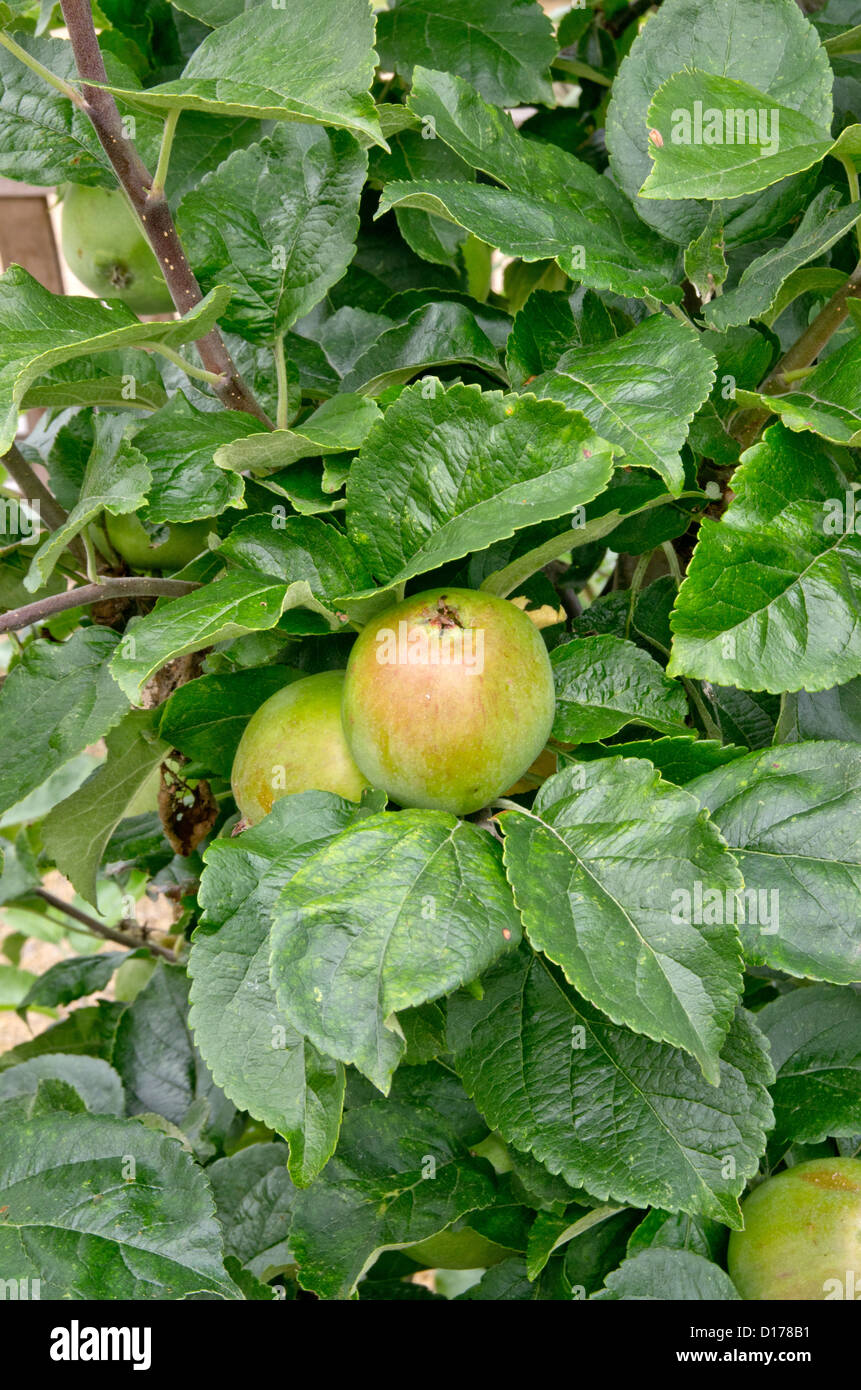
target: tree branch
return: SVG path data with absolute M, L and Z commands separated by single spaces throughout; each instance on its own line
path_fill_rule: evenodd
M 95 935 L 132 949 L 144 948 L 172 962 L 177 962 L 178 956 L 168 948 L 150 940 L 137 923 L 123 923 L 127 930 L 120 930 L 106 926 L 93 916 L 64 901 L 42 887 L 33 890 L 34 896 L 38 896 L 48 904 L 78 922 Z
M 859 262 L 849 279 L 840 287 L 807 328 L 787 351 L 758 387 L 760 393 L 777 395 L 786 390 L 789 383 L 786 374 L 805 369 L 811 365 L 847 317 L 849 299 L 861 297 L 861 262 Z M 733 432 L 743 450 L 751 446 L 765 423 L 770 417 L 770 412 L 762 410 L 740 412 Z
M 139 219 L 160 265 L 177 310 L 184 314 L 202 300 L 200 288 L 188 262 L 171 215 L 163 189 L 154 188 L 154 182 L 131 140 L 127 139 L 116 103 L 110 92 L 90 83 L 107 83 L 108 79 L 94 26 L 90 0 L 60 0 L 83 88 L 86 112 L 109 159 L 120 184 Z M 204 368 L 224 381 L 216 390 L 224 406 L 251 414 L 271 428 L 272 424 L 233 363 L 220 331 L 216 328 L 196 343 Z
M 55 614 L 72 608 L 81 607 L 113 598 L 181 596 L 199 587 L 195 582 L 137 576 L 107 579 L 102 582 L 78 586 L 0 615 L 0 634 L 43 622 Z
M 52 532 L 57 530 L 67 521 L 67 514 L 14 443 L 7 453 L 0 460 L 20 490 L 23 498 L 39 502 L 40 515 Z M 82 564 L 86 565 L 86 555 L 84 547 L 79 538 L 75 537 L 67 547 Z

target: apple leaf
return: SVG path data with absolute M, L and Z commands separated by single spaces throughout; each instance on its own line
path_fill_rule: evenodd
M 832 188 L 823 188 L 809 205 L 797 229 L 785 242 L 767 251 L 747 265 L 737 286 L 707 304 L 704 313 L 705 320 L 717 330 L 724 330 L 767 315 L 774 305 L 781 287 L 792 274 L 809 261 L 821 256 L 852 227 L 861 214 L 861 203 L 842 204 L 839 194 Z
M 15 805 L 82 750 L 106 734 L 122 717 L 128 708 L 128 702 L 111 677 L 107 662 L 120 640 L 119 635 L 104 627 L 81 628 L 62 644 L 37 639 L 28 645 L 0 688 L 0 727 L 6 732 L 0 764 L 0 813 Z
M 145 1128 L 137 1120 L 63 1111 L 27 1114 L 21 1098 L 5 1103 L 3 1158 L 0 1162 L 0 1201 L 6 1209 L 0 1248 L 0 1276 L 41 1280 L 41 1294 L 50 1299 L 178 1299 L 200 1293 L 231 1299 L 241 1294 L 224 1269 L 221 1231 L 205 1174 L 175 1141 Z
M 773 425 L 758 444 L 748 451 L 733 476 L 734 497 L 720 521 L 703 520 L 698 543 L 677 599 L 671 622 L 674 637 L 668 674 L 691 676 L 752 691 L 822 690 L 861 674 L 861 627 L 856 619 L 861 576 L 861 545 L 853 529 L 831 524 L 832 504 L 841 504 L 850 491 L 849 459 L 806 437 L 803 441 L 780 425 Z
M 344 392 L 325 401 L 303 421 L 292 428 L 253 433 L 247 429 L 244 434 L 217 446 L 212 458 L 219 468 L 242 472 L 247 469 L 254 473 L 275 471 L 289 466 L 301 459 L 360 449 L 374 423 L 381 418 L 381 411 L 374 400 Z
M 737 860 L 745 881 L 744 908 L 739 926 L 746 957 L 753 965 L 766 965 L 792 975 L 845 984 L 861 981 L 861 944 L 857 908 L 861 877 L 861 749 L 858 745 L 816 741 L 754 752 L 687 784 L 690 792 L 705 806 Z
M 492 1205 L 496 1194 L 491 1169 L 485 1160 L 472 1157 L 445 1116 L 427 1105 L 393 1100 L 373 1101 L 346 1111 L 337 1151 L 317 1182 L 296 1196 L 289 1242 L 298 1262 L 300 1284 L 324 1299 L 348 1299 L 378 1251 L 411 1245 L 437 1234 L 466 1213 Z
M 774 0 L 766 9 L 759 0 L 666 0 L 638 33 L 615 78 L 607 114 L 606 135 L 611 171 L 622 190 L 634 201 L 639 216 L 665 236 L 684 247 L 703 232 L 711 213 L 711 202 L 647 200 L 637 196 L 652 167 L 656 148 L 649 138 L 648 111 L 655 93 L 671 76 L 692 69 L 745 82 L 799 113 L 827 134 L 832 118 L 832 69 L 814 28 L 793 0 Z M 723 204 L 727 244 L 732 244 L 734 214 L 743 220 L 758 204 L 745 201 Z M 709 201 L 716 196 L 711 184 L 705 196 Z
M 271 978 L 278 1002 L 292 1024 L 322 1052 L 353 1064 L 385 1094 L 405 1047 L 396 1014 L 444 995 L 481 974 L 505 950 L 520 939 L 520 924 L 503 871 L 501 847 L 489 834 L 444 812 L 404 811 L 397 816 L 379 814 L 350 827 L 301 867 L 285 888 L 274 911 L 272 925 Z
M 457 74 L 476 88 L 487 101 L 502 107 L 533 103 L 552 105 L 554 100 L 548 67 L 558 49 L 548 17 L 529 0 L 472 0 L 468 8 L 459 0 L 401 0 L 394 9 L 382 10 L 377 21 L 377 40 L 382 68 L 391 68 L 409 81 L 417 65 L 437 67 Z
M 656 1248 L 644 1251 L 624 1261 L 619 1268 L 607 1276 L 605 1288 L 596 1298 L 612 1300 L 709 1301 L 740 1301 L 740 1296 L 728 1275 L 720 1266 L 701 1255 L 688 1250 L 673 1250 Z
M 96 905 L 96 880 L 104 849 L 135 795 L 146 782 L 169 750 L 153 733 L 151 711 L 133 710 L 106 735 L 107 758 L 85 783 L 51 811 L 43 823 L 43 841 L 47 851 L 59 871 L 64 874 L 87 902 Z
M 607 308 L 594 290 L 579 291 L 572 295 L 536 289 L 517 314 L 507 343 L 506 364 L 512 386 L 519 389 L 531 383 L 531 379 L 554 368 L 565 350 L 576 347 L 591 347 L 605 343 L 616 336 L 616 330 Z
M 613 447 L 598 436 L 582 415 L 555 402 L 456 385 L 429 394 L 424 382 L 403 391 L 370 433 L 351 470 L 347 491 L 347 530 L 369 570 L 390 586 L 511 535 L 519 528 L 563 515 L 595 497 L 606 486 L 612 471 Z
M 688 1051 L 697 1059 L 708 1082 L 720 1084 L 719 1055 L 741 993 L 741 945 L 732 920 L 702 926 L 674 908 L 679 892 L 693 901 L 696 886 L 732 897 L 743 884 L 733 859 L 693 795 L 664 781 L 646 761 L 611 759 L 568 768 L 548 780 L 539 791 L 531 812 L 506 812 L 502 819 L 505 832 L 505 861 L 529 941 L 564 970 L 567 979 L 615 1022 Z
M 657 739 L 645 739 L 607 744 L 579 744 L 576 749 L 576 761 L 592 761 L 610 756 L 623 758 L 646 759 L 658 770 L 665 781 L 684 786 L 692 780 L 745 754 L 747 749 L 731 745 L 723 745 L 715 740 L 700 739 L 689 735 L 685 737 L 665 737 Z
M 370 578 L 349 538 L 338 528 L 313 517 L 287 516 L 276 528 L 271 517 L 258 514 L 244 519 L 235 526 L 218 553 L 231 564 L 249 570 L 255 570 L 289 582 L 306 581 L 316 598 L 333 603 L 338 595 L 369 584 Z
M 607 179 L 557 146 L 529 140 L 518 133 L 508 115 L 487 104 L 470 85 L 452 74 L 416 67 L 409 106 L 462 160 L 499 181 L 505 187 L 459 182 L 412 181 L 388 183 L 384 189 L 379 212 L 395 207 L 416 207 L 453 221 L 507 254 L 529 261 L 556 258 L 565 272 L 594 289 L 610 289 L 621 295 L 652 295 L 664 302 L 677 302 L 681 293 L 673 284 L 675 252 L 644 229 L 626 197 Z
M 376 56 L 373 48 L 374 20 L 365 0 L 328 0 L 324 7 L 314 0 L 284 0 L 276 6 L 261 3 L 236 16 L 208 34 L 193 53 L 179 78 L 142 90 L 125 90 L 112 85 L 113 93 L 139 109 L 158 112 L 197 110 L 219 115 L 252 117 L 263 120 L 307 122 L 349 130 L 377 144 L 384 144 L 370 90 Z
M 306 1186 L 321 1170 L 334 1150 L 340 1125 L 344 1091 L 344 1066 L 322 1053 L 294 1027 L 279 1007 L 269 979 L 270 919 L 280 892 L 304 863 L 367 812 L 328 793 L 309 792 L 280 798 L 264 821 L 233 840 L 216 840 L 206 851 L 200 898 L 205 914 L 194 936 L 189 966 L 192 978 L 191 1023 L 199 1047 L 218 1082 L 235 1103 L 284 1136 L 290 1145 L 289 1170 L 295 1183 Z
M 230 507 L 242 505 L 243 484 L 241 479 L 225 474 L 213 464 L 214 451 L 262 431 L 269 437 L 259 422 L 246 413 L 231 410 L 198 411 L 179 390 L 162 409 L 154 413 L 131 437 L 135 448 L 144 457 L 153 477 L 148 494 L 147 519 L 152 523 L 183 522 L 216 515 Z
M 576 994 L 546 960 L 524 948 L 496 964 L 484 977 L 481 1000 L 462 990 L 448 1002 L 449 1040 L 458 1074 L 491 1128 L 499 1129 L 505 1141 L 529 1152 L 573 1186 L 585 1186 L 592 1196 L 637 1206 L 653 1205 L 708 1215 L 737 1230 L 743 1226 L 738 1199 L 758 1167 L 772 1115 L 767 1086 L 773 1078 L 764 1040 L 749 1015 L 739 1012 L 722 1053 L 719 1088 L 705 1081 L 696 1062 L 687 1054 L 615 1024 Z M 730 1177 L 724 1157 L 730 1152 L 736 1160 Z
M 715 361 L 702 344 L 702 335 L 688 325 L 662 315 L 653 315 L 623 336 L 593 347 L 572 348 L 561 357 L 553 370 L 530 385 L 536 395 L 558 400 L 573 410 L 582 411 L 598 433 L 625 452 L 625 464 L 650 468 L 659 474 L 673 493 L 678 495 L 684 484 L 684 471 L 680 452 L 693 416 L 707 398 L 714 379 Z
M 556 686 L 557 704 L 553 736 L 562 741 L 576 744 L 609 738 L 629 723 L 645 724 L 663 733 L 672 734 L 684 729 L 688 711 L 685 693 L 681 686 L 666 677 L 657 662 L 643 650 L 632 643 L 611 635 L 578 638 L 555 648 L 551 656 Z
M 781 1154 L 790 1143 L 817 1144 L 832 1136 L 849 1137 L 861 1133 L 861 1090 L 857 1084 L 861 1062 L 861 998 L 857 991 L 821 984 L 797 989 L 778 997 L 758 1012 L 757 1019 L 769 1041 L 777 1079 L 771 1089 L 775 1112 L 775 1131 L 769 1141 L 775 1152 Z
M 201 338 L 213 328 L 229 297 L 229 290 L 220 286 L 179 320 L 141 322 L 121 302 L 51 294 L 23 268 L 14 264 L 0 278 L 0 454 L 8 450 L 17 433 L 18 411 L 32 383 L 57 364 L 120 347 L 163 344 L 174 349 L 187 342 Z
M 793 743 L 816 739 L 827 739 L 861 744 L 861 676 L 847 683 L 824 691 L 810 693 L 802 691 L 787 694 L 783 697 L 778 729 L 774 741 L 780 743 Z
M 50 534 L 35 553 L 23 585 L 31 592 L 38 591 L 50 577 L 62 553 L 72 539 L 105 510 L 115 515 L 134 512 L 144 505 L 152 477 L 143 454 L 122 436 L 129 425 L 127 416 L 99 414 L 93 417 L 94 441 L 87 463 L 78 501 L 63 524 Z
M 225 328 L 255 343 L 270 343 L 310 311 L 343 274 L 355 251 L 359 198 L 367 171 L 367 155 L 347 131 L 327 131 L 318 126 L 291 123 L 277 126 L 271 136 L 248 148 L 237 150 L 184 197 L 178 213 L 178 223 L 188 255 L 203 289 L 227 284 L 232 298 L 222 318 Z
M 110 664 L 114 678 L 132 701 L 136 700 L 147 681 L 166 662 L 189 652 L 198 651 L 215 643 L 275 627 L 285 615 L 296 609 L 294 631 L 319 633 L 331 630 L 338 622 L 325 606 L 316 599 L 305 581 L 288 584 L 263 575 L 241 570 L 226 575 L 179 598 L 167 601 L 161 600 L 149 614 L 131 620 L 121 645 Z
M 408 381 L 421 371 L 436 367 L 459 364 L 472 365 L 499 379 L 505 379 L 498 352 L 474 315 L 466 306 L 454 301 L 443 301 L 421 306 L 412 312 L 405 321 L 384 331 L 358 357 L 343 379 L 341 390 L 378 395 L 390 386 Z
M 218 674 L 207 674 L 180 686 L 160 708 L 159 735 L 167 743 L 195 761 L 199 768 L 229 780 L 234 756 L 243 731 L 253 713 L 269 698 L 300 674 L 280 664 Z
M 286 1167 L 287 1149 L 278 1142 L 254 1144 L 208 1165 L 206 1171 L 214 1195 L 219 1221 L 222 1225 L 226 1258 L 234 1257 L 257 1278 L 266 1281 L 289 1269 L 295 1262 L 288 1244 L 288 1234 L 296 1192 Z
M 121 1115 L 125 1113 L 125 1099 L 122 1084 L 116 1071 L 102 1058 L 63 1052 L 48 1052 L 22 1061 L 0 1073 L 0 1102 L 20 1095 L 34 1095 L 42 1079 L 57 1079 L 65 1081 L 73 1087 L 83 1099 L 88 1110 L 93 1113 Z
M 861 394 L 858 389 L 861 378 L 861 338 L 855 337 L 819 363 L 797 388 L 777 396 L 747 392 L 736 393 L 740 404 L 761 406 L 776 413 L 787 428 L 795 432 L 810 431 L 830 441 L 855 447 L 861 444 Z

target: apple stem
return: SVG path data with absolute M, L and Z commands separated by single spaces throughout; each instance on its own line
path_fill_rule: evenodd
M 284 340 L 284 336 L 280 335 L 275 339 L 274 354 L 277 382 L 277 403 L 276 428 L 282 430 L 288 428 L 289 396 Z
M 162 356 L 182 369 L 189 378 L 202 381 L 217 388 L 225 384 L 227 378 L 222 374 L 216 373 L 197 367 L 190 363 L 177 351 L 163 344 L 151 344 L 144 349 Z
M 156 256 L 177 310 L 183 315 L 200 303 L 203 297 L 180 240 L 164 194 L 160 193 L 127 133 L 115 101 L 107 87 L 108 79 L 95 30 L 90 0 L 61 0 L 61 7 L 83 86 L 84 108 Z M 247 412 L 272 429 L 272 424 L 235 366 L 220 331 L 216 327 L 195 344 L 205 368 L 221 381 L 215 390 L 225 407 Z

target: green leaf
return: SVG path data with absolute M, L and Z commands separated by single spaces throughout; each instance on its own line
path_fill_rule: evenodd
M 706 518 L 672 615 L 673 647 L 667 674 L 691 676 L 752 691 L 822 690 L 861 674 L 861 631 L 857 619 L 861 566 L 860 538 L 846 525 L 841 508 L 850 488 L 849 459 L 806 436 L 800 440 L 781 425 L 773 425 L 733 474 L 733 499 L 719 523 Z
M 404 130 L 390 137 L 390 154 L 374 149 L 370 156 L 370 177 L 383 183 L 415 179 L 455 180 L 474 181 L 474 171 L 440 140 L 425 138 L 423 132 Z M 466 231 L 445 220 L 415 209 L 399 209 L 396 214 L 399 231 L 406 242 L 422 259 L 459 269 L 461 262 L 461 253 L 468 236 Z M 412 122 L 418 123 L 404 105 L 396 108 Z
M 59 364 L 39 377 L 27 390 L 21 403 L 23 410 L 45 406 L 60 409 L 78 406 L 101 406 L 127 410 L 131 407 L 155 411 L 167 403 L 167 395 L 162 378 L 152 356 L 141 350 L 129 348 L 105 352 L 94 358 L 79 358 Z
M 105 988 L 117 968 L 128 956 L 128 952 L 111 952 L 62 959 L 38 976 L 26 995 L 17 1006 L 22 1012 L 30 1008 L 62 1005 Z
M 783 697 L 778 729 L 774 741 L 781 743 L 793 743 L 816 739 L 827 739 L 861 744 L 861 676 L 846 684 L 824 691 L 810 693 L 803 691 L 787 694 Z
M 692 283 L 703 304 L 708 304 L 727 278 L 728 268 L 726 260 L 722 210 L 715 204 L 702 233 L 689 244 L 684 255 L 684 269 L 686 278 Z
M 326 632 L 330 626 L 324 606 L 317 601 L 304 581 L 286 584 L 265 576 L 242 571 L 224 576 L 180 598 L 160 603 L 148 615 L 131 620 L 111 664 L 114 677 L 131 700 L 136 700 L 147 681 L 163 664 L 177 656 L 250 633 L 269 630 L 277 625 L 283 614 L 294 608 L 310 608 L 309 618 L 319 615 L 310 628 L 300 623 L 298 631 Z
M 468 1212 L 492 1205 L 495 1190 L 488 1163 L 472 1157 L 444 1117 L 429 1107 L 392 1100 L 374 1102 L 346 1111 L 337 1152 L 316 1183 L 297 1195 L 289 1241 L 298 1261 L 300 1284 L 324 1299 L 347 1299 L 379 1250 L 405 1247 L 434 1235 Z
M 271 979 L 279 1004 L 293 1025 L 324 1053 L 352 1063 L 386 1094 L 405 1047 L 396 1013 L 440 997 L 478 976 L 520 936 L 520 924 L 503 871 L 500 845 L 487 833 L 444 812 L 404 811 L 396 815 L 378 814 L 347 829 L 296 872 L 279 899 L 272 921 Z
M 721 1260 L 725 1253 L 727 1234 L 726 1228 L 712 1220 L 684 1213 L 668 1213 L 654 1207 L 631 1234 L 627 1248 L 628 1256 L 634 1256 L 644 1250 L 657 1248 L 662 1249 L 689 1250 L 710 1260 Z
M 107 733 L 123 717 L 129 703 L 112 679 L 107 664 L 120 639 L 116 633 L 104 627 L 79 628 L 64 644 L 39 640 L 30 643 L 0 689 L 0 727 L 7 731 L 0 763 L 0 811 L 15 805 L 77 754 Z
M 621 1266 L 607 1277 L 604 1293 L 597 1297 L 617 1300 L 690 1301 L 740 1301 L 740 1295 L 723 1269 L 703 1256 L 688 1250 L 649 1249 L 623 1262 Z
M 745 881 L 745 922 L 739 924 L 746 956 L 752 964 L 767 964 L 788 974 L 839 983 L 861 981 L 861 944 L 857 908 L 861 876 L 861 798 L 861 746 L 818 741 L 750 754 L 689 784 L 689 791 L 702 802 L 736 857 Z
M 638 214 L 661 233 L 684 247 L 705 229 L 712 208 L 689 200 L 670 203 L 637 196 L 651 168 L 656 148 L 649 139 L 648 110 L 655 93 L 670 76 L 693 68 L 749 83 L 806 117 L 827 132 L 832 118 L 831 88 L 833 77 L 828 59 L 811 24 L 793 0 L 775 0 L 766 9 L 759 0 L 666 0 L 638 33 L 614 80 L 612 98 L 607 112 L 606 137 L 612 173 L 622 190 L 634 201 Z M 749 200 L 723 206 L 727 240 L 731 245 L 734 237 L 733 216 L 740 217 L 739 236 L 745 240 L 745 217 L 759 205 Z M 710 200 L 716 195 L 711 184 L 705 196 Z
M 563 270 L 585 285 L 626 295 L 653 295 L 664 302 L 677 302 L 682 293 L 674 284 L 674 250 L 647 234 L 626 197 L 607 179 L 557 146 L 529 140 L 517 132 L 509 116 L 484 102 L 473 88 L 454 75 L 417 67 L 409 106 L 461 159 L 505 185 L 501 188 L 485 184 L 421 181 L 386 184 L 379 209 L 382 213 L 392 207 L 417 207 L 459 224 L 506 254 L 532 261 L 556 258 Z
M 565 742 L 581 743 L 608 738 L 630 723 L 644 724 L 668 735 L 684 729 L 688 711 L 684 689 L 666 677 L 657 662 L 633 643 L 610 635 L 580 638 L 555 648 L 551 657 L 556 685 L 557 705 L 553 736 Z
M 361 391 L 366 394 L 380 394 L 390 386 L 405 382 L 422 371 L 434 367 L 461 364 L 476 366 L 494 377 L 505 379 L 498 352 L 472 312 L 464 305 L 451 300 L 420 306 L 403 322 L 385 331 L 360 355 L 342 381 L 343 391 Z
M 118 1022 L 126 1005 L 115 1002 L 101 1001 L 94 1006 L 80 1008 L 71 1012 L 68 1018 L 54 1024 L 33 1038 L 0 1054 L 0 1072 L 46 1054 L 83 1055 L 96 1057 L 107 1061 L 111 1055 Z
M 301 423 L 291 428 L 252 434 L 246 430 L 244 436 L 218 446 L 212 458 L 219 468 L 237 471 L 270 472 L 287 467 L 299 460 L 359 449 L 374 423 L 381 418 L 381 412 L 375 401 L 362 396 L 344 393 L 325 401 Z
M 174 349 L 191 340 L 202 338 L 213 328 L 229 297 L 229 290 L 220 286 L 180 319 L 142 323 L 121 302 L 51 294 L 23 268 L 14 264 L 0 278 L 0 454 L 7 451 L 17 434 L 18 411 L 33 382 L 58 364 L 120 347 L 163 344 Z
M 187 254 L 204 290 L 227 284 L 233 295 L 222 320 L 226 328 L 255 343 L 271 343 L 314 307 L 342 276 L 354 254 L 358 222 L 358 204 L 367 169 L 367 155 L 347 131 L 329 131 L 307 124 L 278 125 L 271 137 L 231 155 L 184 197 L 177 217 Z
M 654 156 L 654 167 L 639 192 L 641 197 L 664 199 L 708 198 L 727 199 L 759 191 L 822 160 L 834 146 L 828 125 L 823 126 L 799 108 L 780 103 L 772 93 L 761 91 L 748 83 L 694 69 L 673 74 L 655 93 L 647 114 L 651 146 Z
M 700 925 L 691 910 L 697 890 L 733 901 L 742 881 L 731 855 L 692 794 L 664 782 L 649 763 L 612 758 L 559 772 L 541 787 L 530 813 L 508 812 L 501 819 L 506 832 L 505 861 L 529 941 L 563 969 L 568 980 L 615 1022 L 688 1051 L 700 1062 L 705 1078 L 717 1087 L 721 1078 L 718 1059 L 741 992 L 741 948 L 736 928 L 722 913 L 713 924 Z
M 213 463 L 215 451 L 262 431 L 269 436 L 257 420 L 242 411 L 198 411 L 179 390 L 164 407 L 153 414 L 132 436 L 134 445 L 146 461 L 153 478 L 148 493 L 147 520 L 153 523 L 184 522 L 217 515 L 229 507 L 243 505 L 243 483 L 239 478 L 227 476 Z
M 370 571 L 390 586 L 512 535 L 519 528 L 559 516 L 592 499 L 605 487 L 612 471 L 612 447 L 599 438 L 579 413 L 566 410 L 561 404 L 456 385 L 428 394 L 423 382 L 405 390 L 370 433 L 351 470 L 347 493 L 347 522 L 349 534 Z
M 278 1143 L 258 1143 L 209 1165 L 206 1171 L 213 1190 L 219 1219 L 223 1228 L 226 1257 L 233 1256 L 259 1279 L 266 1281 L 287 1270 L 295 1263 L 288 1244 L 288 1235 L 296 1193 L 287 1171 L 285 1145 Z
M 822 255 L 851 228 L 861 214 L 861 203 L 841 204 L 840 195 L 832 188 L 823 188 L 809 205 L 797 229 L 787 240 L 754 260 L 746 267 L 737 286 L 707 305 L 704 316 L 709 324 L 720 330 L 746 323 L 751 319 L 762 318 L 773 308 L 781 287 L 788 277 L 809 261 Z
M 377 21 L 377 40 L 382 68 L 392 68 L 409 82 L 417 65 L 438 67 L 457 74 L 477 89 L 486 100 L 500 106 L 536 103 L 551 105 L 555 102 L 548 68 L 558 49 L 549 19 L 529 0 L 472 0 L 467 8 L 458 0 L 400 0 L 394 9 L 382 10 Z
M 54 1299 L 178 1299 L 203 1291 L 230 1299 L 240 1294 L 223 1269 L 221 1228 L 215 1218 L 212 1198 L 204 1173 L 174 1141 L 146 1129 L 137 1122 L 101 1115 L 60 1113 L 25 1116 L 13 1100 L 5 1106 L 14 1122 L 6 1122 L 3 1157 L 0 1161 L 0 1202 L 6 1207 L 0 1242 L 0 1275 L 5 1278 L 40 1278 L 42 1295 Z
M 535 377 L 554 368 L 565 350 L 575 347 L 590 347 L 605 343 L 616 336 L 616 330 L 606 306 L 594 291 L 579 291 L 572 295 L 535 289 L 517 314 L 507 343 L 506 364 L 512 385 L 520 389 Z
M 712 740 L 696 739 L 689 736 L 632 741 L 608 744 L 580 744 L 576 750 L 576 761 L 602 759 L 610 756 L 626 758 L 646 759 L 654 765 L 664 780 L 682 786 L 694 779 L 745 754 L 746 749 L 731 745 L 727 746 Z
M 109 161 L 86 114 L 67 99 L 4 47 L 0 45 L 0 176 L 40 185 L 60 185 L 70 180 L 84 184 L 114 187 L 115 181 Z M 37 38 L 19 30 L 14 38 L 31 56 L 65 81 L 78 81 L 77 69 L 70 42 L 50 37 Z
M 861 338 L 856 337 L 818 364 L 810 375 L 804 379 L 799 388 L 778 396 L 748 392 L 739 393 L 738 398 L 741 404 L 762 406 L 778 414 L 783 425 L 794 432 L 810 431 L 830 441 L 857 447 L 861 442 L 861 399 L 858 394 L 861 377 Z
M 714 379 L 716 362 L 702 344 L 702 336 L 691 326 L 662 315 L 653 315 L 628 333 L 600 346 L 571 349 L 562 356 L 554 371 L 534 382 L 531 388 L 539 397 L 551 397 L 584 414 L 598 433 L 625 451 L 625 464 L 654 469 L 676 496 L 684 487 L 684 470 L 680 453 L 693 416 L 707 398 Z
M 145 986 L 125 1011 L 118 1026 L 112 1061 L 124 1084 L 129 1114 L 153 1113 L 165 1118 L 186 1132 L 193 1116 L 203 1115 L 203 1130 L 217 1140 L 222 1140 L 235 1114 L 234 1107 L 218 1086 L 193 1041 L 188 1020 L 189 980 L 184 968 L 160 961 Z
M 374 21 L 365 0 L 328 0 L 324 8 L 313 0 L 287 0 L 276 8 L 260 3 L 211 32 L 193 53 L 180 77 L 141 91 L 110 88 L 134 106 L 151 111 L 197 110 L 235 117 L 308 122 L 352 130 L 377 144 L 384 143 L 369 90 L 376 56 L 373 47 Z
M 449 1001 L 449 1039 L 463 1083 L 489 1123 L 508 1141 L 534 1155 L 573 1186 L 585 1185 L 594 1197 L 637 1205 L 703 1213 L 739 1230 L 742 1224 L 738 1199 L 757 1167 L 772 1116 L 766 1087 L 772 1077 L 763 1039 L 747 1014 L 740 1013 L 724 1047 L 719 1088 L 708 1084 L 689 1055 L 613 1024 L 575 994 L 542 958 L 524 950 L 498 963 L 484 978 L 481 1001 L 462 991 Z M 731 1152 L 736 1161 L 734 1177 L 728 1176 L 724 1157 Z
M 854 990 L 827 985 L 815 985 L 782 995 L 761 1009 L 756 1018 L 769 1040 L 777 1079 L 771 1089 L 775 1112 L 775 1131 L 769 1141 L 779 1155 L 792 1143 L 818 1143 L 832 1136 L 851 1136 L 861 1132 L 861 1092 L 857 1083 L 861 1064 L 861 996 Z
M 0 964 L 0 1011 L 11 1009 L 21 1010 L 22 1002 L 31 991 L 34 984 L 38 983 L 38 978 L 32 972 L 13 965 Z
M 0 1074 L 0 1102 L 21 1095 L 35 1095 L 41 1080 L 48 1078 L 60 1079 L 71 1085 L 83 1099 L 90 1112 L 122 1115 L 125 1111 L 125 1098 L 120 1078 L 111 1066 L 100 1057 L 48 1052 L 17 1063 Z
M 213 773 L 229 780 L 235 753 L 244 728 L 253 713 L 269 698 L 299 674 L 284 666 L 274 665 L 221 674 L 204 675 L 179 687 L 160 708 L 158 731 L 160 738 L 192 759 L 207 773 Z
M 84 475 L 79 499 L 64 523 L 41 544 L 34 557 L 24 583 L 31 593 L 37 591 L 50 577 L 63 551 L 74 537 L 105 510 L 115 515 L 133 512 L 143 506 L 151 479 L 143 454 L 122 436 L 128 425 L 128 416 L 98 414 L 93 417 L 94 439 Z
M 756 328 L 738 327 L 721 334 L 708 328 L 702 335 L 703 345 L 715 359 L 717 369 L 715 381 L 708 399 L 696 414 L 690 426 L 687 443 L 693 450 L 719 464 L 735 468 L 739 458 L 739 443 L 728 431 L 728 425 L 737 408 L 736 396 L 738 389 L 754 389 L 764 377 L 775 358 L 775 343 Z
M 303 1186 L 314 1179 L 331 1156 L 337 1141 L 344 1095 L 344 1068 L 296 1031 L 278 1006 L 269 980 L 270 920 L 277 896 L 299 867 L 362 814 L 354 805 L 326 793 L 310 792 L 279 799 L 266 819 L 234 840 L 217 839 L 207 850 L 201 888 L 202 922 L 195 932 L 189 964 L 192 981 L 190 1017 L 196 1040 L 216 1079 L 234 1102 L 283 1135 L 290 1145 L 289 1167 L 293 1180 Z
M 106 845 L 140 788 L 145 784 L 168 750 L 152 733 L 152 714 L 147 711 L 132 711 L 106 736 L 107 760 L 81 787 L 52 810 L 43 824 L 44 846 L 57 868 L 69 878 L 79 894 L 91 904 L 96 904 L 96 877 Z

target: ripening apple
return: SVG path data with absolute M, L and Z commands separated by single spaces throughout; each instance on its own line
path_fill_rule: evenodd
M 809 1161 L 786 1169 L 754 1189 L 743 1204 L 744 1230 L 731 1233 L 728 1250 L 728 1272 L 743 1300 L 795 1300 L 858 1299 L 861 1295 L 861 1159 L 833 1157 Z
M 450 588 L 413 595 L 364 626 L 349 656 L 343 699 L 344 730 L 354 758 L 364 776 L 402 806 L 447 810 L 463 816 L 477 810 L 514 785 L 543 749 L 553 724 L 555 699 L 552 669 L 542 637 L 530 620 L 516 605 L 480 591 Z
M 62 250 L 67 264 L 76 277 L 100 298 L 118 298 L 137 314 L 152 314 L 171 311 L 174 305 L 157 260 L 136 217 L 121 191 L 71 184 L 66 188 L 62 206 Z
M 106 513 L 104 518 L 107 535 L 112 546 L 131 568 L 138 571 L 165 570 L 179 570 L 207 549 L 207 538 L 212 526 L 209 521 L 185 523 L 169 523 L 166 538 L 156 542 L 135 513 L 113 515 Z
M 341 703 L 345 672 L 329 671 L 299 679 L 274 694 L 256 711 L 243 732 L 234 760 L 231 778 L 234 798 L 244 819 L 253 826 L 269 813 L 275 801 L 284 795 L 309 790 L 329 791 L 358 803 L 367 784 L 349 753 L 341 722 Z

